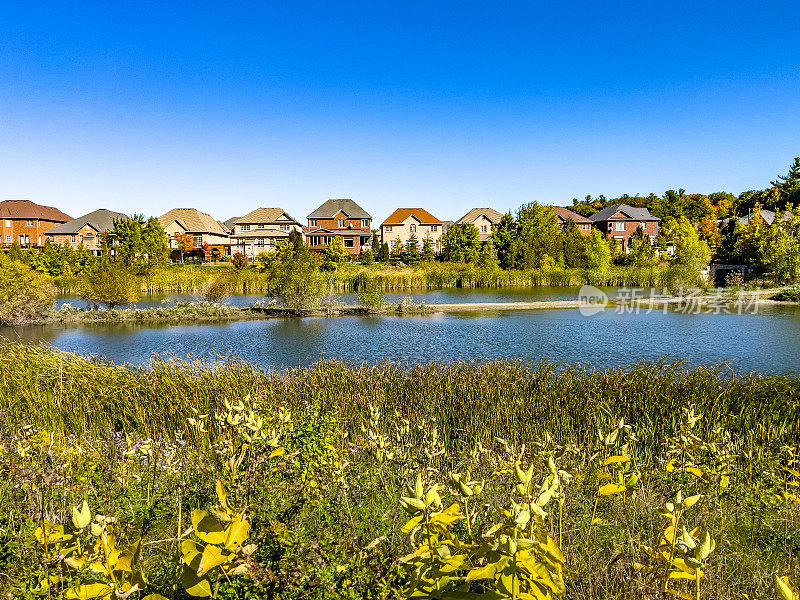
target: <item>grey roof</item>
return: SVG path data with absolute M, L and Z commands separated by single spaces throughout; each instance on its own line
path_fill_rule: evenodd
M 619 220 L 612 217 L 619 211 L 628 216 L 629 220 L 640 221 L 659 221 L 660 219 L 651 215 L 648 209 L 635 207 L 625 204 L 616 204 L 607 207 L 587 218 L 592 221 Z
M 761 217 L 767 225 L 772 225 L 776 217 L 776 213 L 772 211 L 764 209 L 760 209 L 760 213 L 759 213 Z M 745 225 L 749 225 L 752 217 L 754 216 L 754 212 L 749 214 L 738 219 L 739 223 Z
M 234 230 L 234 226 L 235 222 L 241 217 L 233 217 L 223 222 L 223 224 L 229 231 L 233 231 Z
M 365 211 L 356 203 L 351 199 L 329 199 L 307 216 L 310 219 L 332 219 L 341 211 L 345 213 L 350 219 L 372 219 L 371 215 Z
M 119 219 L 128 219 L 127 215 L 105 209 L 99 209 L 92 212 L 57 226 L 47 231 L 47 235 L 73 235 L 78 233 L 84 226 L 88 224 L 98 232 L 112 231 L 114 226 L 113 221 Z

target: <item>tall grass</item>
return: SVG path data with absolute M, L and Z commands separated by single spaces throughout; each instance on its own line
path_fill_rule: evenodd
M 219 410 L 224 400 L 251 394 L 257 403 L 268 406 L 310 407 L 342 422 L 340 426 L 355 432 L 371 401 L 386 415 L 398 415 L 416 421 L 437 417 L 449 448 L 459 451 L 476 440 L 490 442 L 494 435 L 528 445 L 547 431 L 562 442 L 584 443 L 594 438 L 598 427 L 607 429 L 619 416 L 634 424 L 645 445 L 653 448 L 674 431 L 683 407 L 693 403 L 704 416 L 705 427 L 723 426 L 755 448 L 797 441 L 800 436 L 800 378 L 793 376 L 738 376 L 722 370 L 706 368 L 688 369 L 681 363 L 637 364 L 627 368 L 596 370 L 580 366 L 561 367 L 547 362 L 528 364 L 518 361 L 434 363 L 407 368 L 393 363 L 353 366 L 336 361 L 324 361 L 310 367 L 270 372 L 236 359 L 213 364 L 157 356 L 145 367 L 124 366 L 43 347 L 7 343 L 0 347 L 0 424 L 11 428 L 25 422 L 71 432 L 120 430 L 158 436 L 187 430 L 186 421 L 193 408 L 204 414 Z
M 431 263 L 413 267 L 343 265 L 335 272 L 329 274 L 329 284 L 338 293 L 357 292 L 371 286 L 387 291 L 398 290 L 461 288 L 534 287 L 541 286 L 579 286 L 585 284 L 600 286 L 658 287 L 665 285 L 666 268 L 660 266 L 652 267 L 617 266 L 607 270 L 561 269 L 504 270 L 448 263 Z M 238 293 L 270 294 L 270 277 L 254 268 L 236 271 L 229 267 L 176 266 L 158 270 L 153 275 L 140 277 L 140 292 L 148 294 L 177 293 L 190 293 L 198 291 L 209 279 L 224 270 L 230 279 L 231 291 Z M 60 294 L 77 294 L 78 280 L 74 277 L 58 277 L 53 280 Z

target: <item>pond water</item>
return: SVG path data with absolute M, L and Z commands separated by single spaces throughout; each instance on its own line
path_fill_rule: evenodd
M 787 373 L 800 372 L 800 306 L 761 306 L 755 314 L 689 314 L 673 311 L 627 312 L 608 309 L 592 316 L 584 316 L 578 309 L 478 312 L 416 316 L 381 316 L 277 319 L 186 325 L 97 324 L 76 326 L 29 326 L 0 328 L 0 337 L 34 343 L 44 342 L 60 349 L 104 356 L 118 363 L 145 364 L 154 352 L 216 360 L 234 355 L 266 367 L 287 367 L 310 364 L 324 357 L 339 358 L 355 363 L 394 360 L 406 363 L 467 359 L 520 359 L 528 361 L 550 360 L 560 363 L 584 363 L 603 368 L 665 358 L 685 361 L 690 365 L 727 363 L 737 372 Z M 505 291 L 446 290 L 414 295 L 414 300 L 428 303 L 563 299 L 576 299 L 578 290 L 566 288 Z M 233 299 L 249 305 L 254 297 Z

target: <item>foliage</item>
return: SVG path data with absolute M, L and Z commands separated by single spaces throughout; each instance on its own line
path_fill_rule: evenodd
M 335 271 L 339 265 L 349 261 L 350 256 L 343 244 L 343 240 L 341 236 L 334 236 L 330 243 L 326 244 L 323 250 L 323 258 L 321 268 L 326 271 Z
M 38 317 L 46 310 L 52 307 L 54 299 L 54 289 L 48 278 L 40 273 L 34 271 L 24 264 L 5 255 L 0 252 L 0 323 L 19 323 L 32 320 Z
M 131 269 L 118 259 L 106 254 L 90 267 L 80 279 L 80 297 L 93 305 L 102 304 L 112 311 L 115 307 L 135 302 L 138 298 L 138 283 Z
M 277 252 L 279 257 L 269 273 L 272 292 L 287 308 L 298 309 L 310 308 L 319 304 L 326 287 L 326 281 L 319 269 L 320 260 L 306 245 L 301 245 L 298 250 L 291 242 L 286 242 L 279 245 Z
M 151 217 L 145 220 L 144 216 L 137 214 L 130 218 L 115 220 L 112 235 L 116 255 L 122 263 L 140 273 L 149 274 L 157 267 L 165 263 L 169 251 L 167 237 L 157 218 Z
M 241 252 L 234 254 L 232 264 L 233 268 L 237 271 L 240 271 L 246 268 L 249 264 L 249 260 L 245 254 Z
M 415 233 L 412 232 L 406 242 L 404 251 L 402 254 L 402 259 L 404 263 L 413 266 L 418 264 L 421 259 L 421 254 L 419 246 L 419 241 Z
M 666 239 L 674 244 L 675 251 L 669 267 L 668 278 L 670 287 L 675 290 L 687 287 L 697 287 L 703 284 L 700 276 L 701 270 L 707 267 L 711 257 L 711 252 L 707 244 L 699 238 L 698 233 L 686 217 L 682 217 L 678 220 L 671 219 L 664 222 L 664 232 Z
M 450 225 L 441 237 L 442 251 L 442 256 L 443 260 L 456 263 L 470 263 L 475 262 L 478 258 L 480 249 L 479 232 L 476 226 L 470 223 L 455 223 Z

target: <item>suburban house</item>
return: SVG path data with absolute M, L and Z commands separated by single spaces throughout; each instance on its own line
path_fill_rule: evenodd
M 592 221 L 588 218 L 578 214 L 562 206 L 553 206 L 551 207 L 557 218 L 559 227 L 559 231 L 561 231 L 565 222 L 569 219 L 575 222 L 580 233 L 587 236 L 591 234 L 592 225 Z
M 259 208 L 234 221 L 231 237 L 232 249 L 234 253 L 241 253 L 253 260 L 263 252 L 271 252 L 275 250 L 278 243 L 287 239 L 292 231 L 298 231 L 302 236 L 302 225 L 281 208 Z
M 0 246 L 8 246 L 17 241 L 22 247 L 40 247 L 44 245 L 46 239 L 46 235 L 52 228 L 72 220 L 70 216 L 53 207 L 39 205 L 28 200 L 5 200 L 0 203 Z
M 233 217 L 221 223 L 225 226 L 225 228 L 231 233 L 235 232 L 234 231 L 235 222 L 242 217 Z
M 589 217 L 593 225 L 608 236 L 620 242 L 623 251 L 627 251 L 629 238 L 640 228 L 653 242 L 659 232 L 659 219 L 651 215 L 648 209 L 634 207 L 624 204 L 614 204 Z
M 425 238 L 430 237 L 436 254 L 441 251 L 441 238 L 444 228 L 442 222 L 422 208 L 397 208 L 381 225 L 381 242 L 389 244 L 390 250 L 398 244 L 405 246 L 412 234 L 416 237 L 418 245 L 421 247 Z
M 115 220 L 128 219 L 127 215 L 105 209 L 99 209 L 63 224 L 56 226 L 48 231 L 47 236 L 50 240 L 60 245 L 67 242 L 72 249 L 76 249 L 81 245 L 99 256 L 101 249 L 101 234 L 113 231 Z
M 351 199 L 329 199 L 307 216 L 308 226 L 305 231 L 309 246 L 313 249 L 320 248 L 331 241 L 336 237 L 341 237 L 344 247 L 350 254 L 357 255 L 362 251 L 370 248 L 372 241 L 371 224 L 372 216 Z
M 171 250 L 179 250 L 175 235 L 179 233 L 191 236 L 194 243 L 194 253 L 205 252 L 206 247 L 211 256 L 219 257 L 228 255 L 230 251 L 230 235 L 226 228 L 210 215 L 192 208 L 176 208 L 159 217 L 158 220 L 168 236 L 168 245 Z M 173 256 L 177 253 L 173 252 Z
M 493 227 L 499 223 L 503 215 L 494 209 L 488 208 L 474 208 L 455 223 L 461 224 L 468 223 L 473 225 L 478 229 L 479 235 L 479 240 L 482 242 L 488 240 L 492 233 Z

